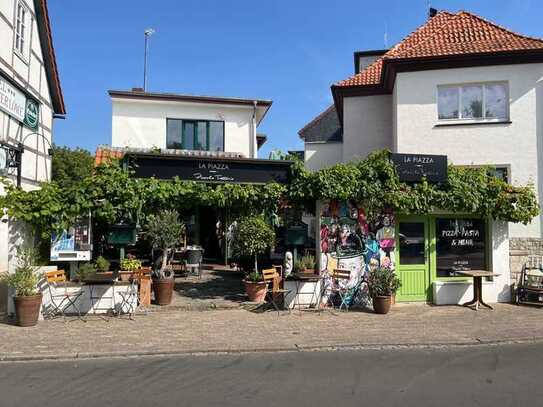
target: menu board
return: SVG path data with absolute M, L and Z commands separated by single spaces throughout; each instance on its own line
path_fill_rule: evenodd
M 455 271 L 464 270 L 482 270 L 486 269 L 485 246 L 486 237 L 485 228 L 485 223 L 483 219 L 461 218 L 436 218 L 436 259 L 437 277 L 452 277 L 461 276 Z

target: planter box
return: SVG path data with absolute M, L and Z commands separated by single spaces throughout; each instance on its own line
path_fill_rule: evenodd
M 291 308 L 298 307 L 298 301 L 301 308 L 307 308 L 318 305 L 321 298 L 322 280 L 316 281 L 303 281 L 285 280 L 284 284 L 284 288 L 291 291 L 285 296 L 285 308 Z M 298 286 L 298 295 L 296 292 Z

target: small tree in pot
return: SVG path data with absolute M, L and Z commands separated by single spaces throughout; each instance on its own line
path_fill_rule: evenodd
M 251 257 L 254 259 L 254 269 L 246 262 L 242 261 L 246 275 L 244 280 L 246 291 L 250 301 L 257 302 L 264 302 L 266 293 L 266 283 L 264 283 L 262 274 L 258 270 L 258 255 L 263 253 L 275 243 L 275 233 L 272 227 L 266 222 L 262 216 L 251 216 L 241 220 L 238 224 L 234 232 L 233 247 L 234 256 L 240 259 Z
M 19 249 L 17 255 L 17 266 L 14 273 L 6 273 L 0 277 L 6 282 L 7 286 L 15 290 L 14 300 L 17 325 L 24 327 L 33 326 L 37 324 L 42 299 L 42 295 L 37 288 L 40 276 L 37 272 L 39 266 L 37 266 L 37 252 L 31 248 Z
M 147 229 L 146 233 L 154 248 L 162 251 L 160 267 L 156 268 L 153 272 L 153 287 L 157 304 L 162 305 L 167 305 L 171 303 L 174 284 L 174 274 L 169 267 L 169 251 L 179 243 L 184 230 L 184 224 L 179 221 L 179 216 L 177 212 L 172 210 L 164 210 L 155 215 L 151 215 L 147 224 Z
M 368 282 L 368 286 L 374 309 L 375 312 L 379 314 L 386 314 L 389 312 L 391 304 L 391 297 L 401 286 L 401 282 L 392 269 L 385 267 L 378 267 L 369 272 Z

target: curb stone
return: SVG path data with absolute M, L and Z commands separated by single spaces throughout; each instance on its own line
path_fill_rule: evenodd
M 476 338 L 471 341 L 432 343 L 423 343 L 371 344 L 324 345 L 316 346 L 306 346 L 295 344 L 291 347 L 265 348 L 257 348 L 246 350 L 218 349 L 212 350 L 160 351 L 129 351 L 107 352 L 90 352 L 41 355 L 23 355 L 19 356 L 6 354 L 0 354 L 0 363 L 15 362 L 62 361 L 100 359 L 123 358 L 142 357 L 193 356 L 236 355 L 267 353 L 288 353 L 311 352 L 367 350 L 391 350 L 414 349 L 448 349 L 472 347 L 482 347 L 506 345 L 534 344 L 543 343 L 543 338 L 534 337 L 503 340 L 483 340 Z

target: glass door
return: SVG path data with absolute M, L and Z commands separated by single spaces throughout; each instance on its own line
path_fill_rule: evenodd
M 396 234 L 397 238 L 396 247 L 396 272 L 402 283 L 401 287 L 397 294 L 397 301 L 427 301 L 431 300 L 429 248 L 429 219 L 424 217 L 407 217 L 403 218 L 399 218 L 396 223 Z

